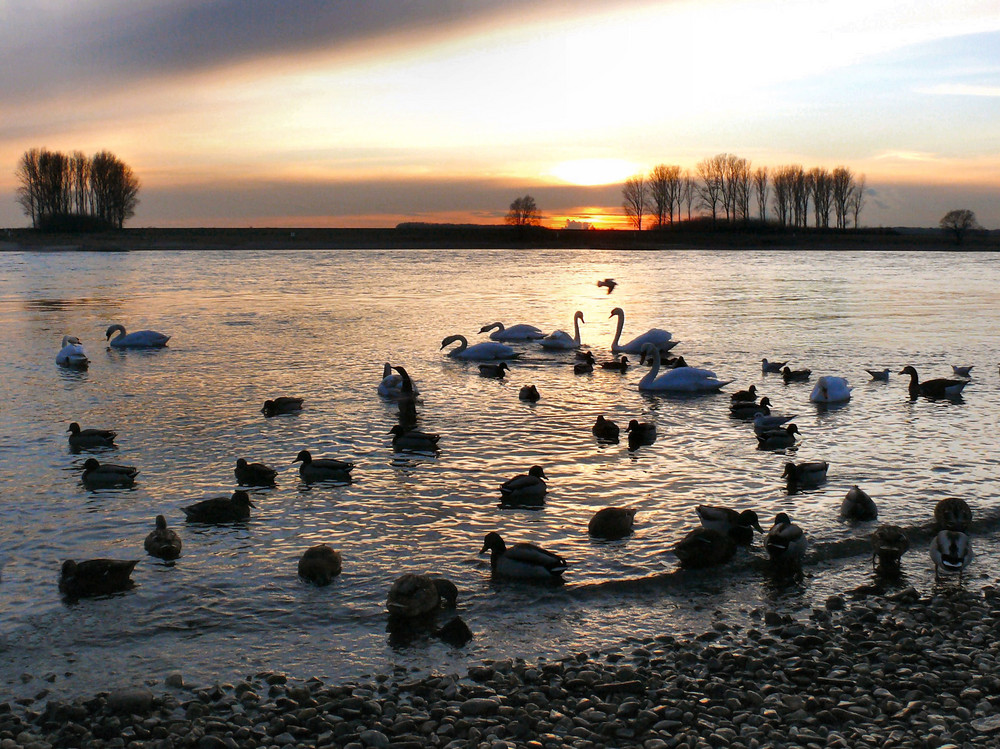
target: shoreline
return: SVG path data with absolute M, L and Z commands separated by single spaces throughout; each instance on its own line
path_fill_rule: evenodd
M 484 662 L 465 673 L 408 678 L 405 668 L 364 681 L 332 685 L 315 678 L 293 683 L 282 673 L 263 672 L 233 684 L 187 687 L 181 674 L 170 674 L 158 696 L 144 686 L 45 704 L 0 705 L 0 748 L 21 747 L 233 747 L 294 746 L 395 747 L 642 747 L 648 749 L 715 747 L 1000 746 L 1000 721 L 993 704 L 1000 692 L 1000 654 L 994 643 L 1000 627 L 1000 591 L 988 585 L 975 593 L 949 581 L 923 597 L 912 587 L 880 597 L 870 586 L 830 598 L 803 619 L 758 608 L 745 632 L 718 619 L 712 629 L 696 636 L 632 639 L 611 648 L 532 663 L 516 658 Z

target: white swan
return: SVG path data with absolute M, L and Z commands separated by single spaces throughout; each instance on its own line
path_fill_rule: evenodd
M 482 327 L 479 332 L 484 333 L 492 330 L 498 328 L 495 332 L 490 333 L 490 339 L 494 341 L 504 341 L 533 340 L 540 339 L 545 337 L 545 333 L 535 326 L 527 324 L 516 324 L 506 329 L 502 322 L 498 321 Z
M 676 345 L 678 341 L 671 341 L 671 333 L 661 329 L 651 329 L 639 336 L 624 344 L 619 343 L 624 326 L 625 314 L 623 308 L 617 307 L 611 311 L 610 317 L 618 316 L 618 320 L 616 332 L 611 348 L 613 353 L 630 353 L 634 354 L 641 353 L 644 345 L 653 344 L 664 354 Z
M 652 364 L 650 369 L 638 383 L 638 390 L 643 391 L 676 392 L 685 393 L 714 392 L 733 381 L 719 381 L 714 372 L 705 369 L 690 367 L 683 367 L 667 370 L 665 374 L 657 377 L 660 367 L 660 349 L 652 343 L 648 343 L 643 346 L 642 353 L 643 357 L 652 357 Z
M 83 347 L 79 339 L 75 336 L 65 335 L 62 340 L 62 346 L 56 357 L 56 363 L 61 366 L 75 368 L 85 368 L 89 365 L 89 360 Z
M 514 358 L 519 355 L 510 347 L 496 342 L 483 342 L 469 346 L 465 336 L 459 335 L 451 335 L 442 340 L 441 349 L 458 340 L 461 344 L 459 347 L 448 351 L 447 355 L 452 358 L 467 360 L 493 360 Z
M 386 362 L 383 369 L 383 377 L 377 387 L 377 391 L 380 396 L 388 398 L 399 398 L 412 397 L 419 394 L 416 384 L 411 382 L 412 388 L 412 392 L 404 392 L 404 378 L 399 374 L 393 372 L 390 363 Z
M 580 330 L 579 325 L 585 322 L 582 311 L 576 311 L 574 315 L 574 336 L 570 337 L 565 331 L 559 330 L 553 332 L 539 341 L 540 345 L 544 348 L 551 349 L 567 350 L 578 348 L 581 344 Z
M 845 378 L 833 376 L 822 376 L 818 380 L 810 396 L 810 401 L 817 403 L 837 403 L 849 401 L 851 397 L 851 388 Z
M 111 346 L 119 348 L 164 347 L 171 336 L 150 330 L 144 330 L 127 333 L 125 327 L 120 324 L 112 324 L 107 328 L 106 337 L 109 341 Z M 116 330 L 120 334 L 112 339 L 112 335 Z

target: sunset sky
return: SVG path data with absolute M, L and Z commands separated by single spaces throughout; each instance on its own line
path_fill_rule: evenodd
M 401 221 L 500 222 L 512 198 L 530 192 L 551 227 L 573 220 L 613 226 L 620 217 L 623 178 L 662 163 L 690 168 L 716 153 L 731 152 L 761 166 L 847 167 L 867 177 L 869 192 L 861 223 L 870 226 L 934 226 L 949 208 L 972 208 L 986 228 L 1000 229 L 1000 8 L 995 0 L 829 1 L 807 0 L 574 0 L 281 0 L 2 0 L 0 15 L 0 227 L 30 224 L 15 201 L 14 169 L 29 147 L 91 154 L 107 148 L 132 167 L 141 180 L 140 205 L 128 226 L 391 226 Z

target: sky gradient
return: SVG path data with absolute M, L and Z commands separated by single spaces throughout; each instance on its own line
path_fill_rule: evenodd
M 693 170 L 701 159 L 726 151 L 751 160 L 753 166 L 848 167 L 867 178 L 869 193 L 860 221 L 867 226 L 934 226 L 950 208 L 971 208 L 986 228 L 1000 228 L 1000 13 L 994 0 L 883 2 L 876 0 L 699 0 L 598 2 L 594 0 L 372 0 L 362 3 L 327 0 L 144 0 L 6 0 L 0 7 L 0 196 L 0 227 L 29 224 L 16 202 L 14 173 L 19 157 L 32 146 L 91 154 L 107 148 L 132 167 L 141 180 L 140 205 L 127 226 L 391 226 L 402 221 L 500 222 L 514 196 L 533 194 L 549 226 L 564 226 L 569 219 L 610 226 L 621 222 L 621 182 L 628 176 L 665 162 Z

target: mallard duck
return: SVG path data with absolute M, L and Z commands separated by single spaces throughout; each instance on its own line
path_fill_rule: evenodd
M 765 450 L 781 450 L 795 445 L 796 441 L 796 435 L 800 433 L 796 424 L 792 423 L 785 427 L 778 427 L 772 430 L 759 433 L 755 431 L 755 435 L 758 442 L 758 449 Z
M 607 294 L 611 294 L 614 289 L 617 285 L 617 283 L 614 279 L 610 278 L 606 278 L 597 282 L 597 287 L 603 287 L 607 289 Z
M 268 417 L 272 417 L 277 415 L 293 413 L 302 410 L 304 398 L 284 396 L 280 396 L 274 399 L 265 400 L 261 412 Z
M 73 598 L 106 595 L 130 589 L 134 584 L 131 578 L 132 572 L 139 560 L 93 559 L 79 562 L 67 560 L 62 564 L 59 588 L 67 596 Z
M 821 376 L 818 380 L 813 390 L 810 395 L 810 401 L 816 403 L 842 403 L 850 400 L 852 389 L 845 378 L 833 376 Z
M 125 327 L 120 324 L 111 324 L 106 331 L 106 337 L 111 347 L 120 348 L 158 348 L 166 346 L 171 336 L 150 330 L 144 330 L 127 333 Z M 110 338 L 115 331 L 119 333 L 115 338 Z
M 805 534 L 799 526 L 791 523 L 789 516 L 785 513 L 779 513 L 775 518 L 774 524 L 767 534 L 765 541 L 765 547 L 772 561 L 781 564 L 799 564 L 807 548 L 807 542 Z
M 869 521 L 877 519 L 878 514 L 876 505 L 870 496 L 855 484 L 847 493 L 842 503 L 840 510 L 841 517 L 854 520 Z
M 332 481 L 347 482 L 351 481 L 351 472 L 355 467 L 353 463 L 330 458 L 322 458 L 314 459 L 308 450 L 301 450 L 293 462 L 301 462 L 302 464 L 299 468 L 300 477 L 307 483 L 327 480 Z
M 960 581 L 965 568 L 971 563 L 974 557 L 970 538 L 965 532 L 950 530 L 942 530 L 933 539 L 930 546 L 929 552 L 935 568 L 935 580 L 937 580 L 940 572 L 947 574 L 958 574 Z
M 967 531 L 972 521 L 972 510 L 965 500 L 955 497 L 950 497 L 940 500 L 936 505 L 934 511 L 935 522 L 938 530 Z
M 786 478 L 789 489 L 793 490 L 798 487 L 814 487 L 826 481 L 829 463 L 825 461 L 816 461 L 797 464 L 790 462 L 786 463 L 781 477 Z
M 751 384 L 747 389 L 738 391 L 731 394 L 731 401 L 736 402 L 755 402 L 757 398 L 757 390 L 755 385 Z
M 622 356 L 618 359 L 610 361 L 601 362 L 600 365 L 603 369 L 616 371 L 622 373 L 627 371 L 629 364 L 628 356 Z
M 110 447 L 114 446 L 114 440 L 117 435 L 115 431 L 94 428 L 82 429 L 77 422 L 72 422 L 68 427 L 69 436 L 68 440 L 71 447 L 77 448 L 98 447 Z
M 545 333 L 535 326 L 528 324 L 516 324 L 506 328 L 502 322 L 494 322 L 494 323 L 482 326 L 479 332 L 484 333 L 497 329 L 495 332 L 490 333 L 490 339 L 494 341 L 512 341 L 535 340 L 540 339 L 545 337 Z
M 592 433 L 600 440 L 612 442 L 617 442 L 619 439 L 620 430 L 617 424 L 607 419 L 602 415 L 598 415 L 595 423 L 592 428 Z
M 519 391 L 519 399 L 524 401 L 535 402 L 541 399 L 539 392 L 536 386 L 532 384 L 521 387 Z
M 649 444 L 656 440 L 657 432 L 655 423 L 649 422 L 640 422 L 636 419 L 631 419 L 626 429 L 629 436 L 629 440 L 643 444 Z
M 139 470 L 134 467 L 107 463 L 102 464 L 94 458 L 88 458 L 83 465 L 82 481 L 89 488 L 132 487 Z
M 342 558 L 340 553 L 324 543 L 310 547 L 302 554 L 298 561 L 297 570 L 299 577 L 318 586 L 328 585 L 342 570 Z
M 394 582 L 389 591 L 386 604 L 390 617 L 410 619 L 426 616 L 435 612 L 443 605 L 454 607 L 457 600 L 457 589 L 451 581 L 443 578 L 434 578 L 428 575 L 405 573 Z
M 870 375 L 872 380 L 888 382 L 890 371 L 888 367 L 881 370 L 865 369 L 866 372 Z
M 770 414 L 770 410 L 771 402 L 767 396 L 763 396 L 759 402 L 747 401 L 739 401 L 731 402 L 729 407 L 731 416 L 739 418 L 750 418 L 760 414 L 765 416 Z
M 753 421 L 754 433 L 758 435 L 764 434 L 780 427 L 795 418 L 795 415 L 787 416 L 780 416 L 762 412 L 754 414 Z
M 394 450 L 401 451 L 428 452 L 434 452 L 438 450 L 438 443 L 441 435 L 434 433 L 428 433 L 415 429 L 405 427 L 401 425 L 396 425 L 391 428 L 389 433 L 393 435 L 392 442 Z
M 901 557 L 909 548 L 909 540 L 902 528 L 894 525 L 882 524 L 871 535 L 871 540 L 873 552 L 873 568 L 878 565 L 886 569 L 892 570 L 899 569 Z
M 730 508 L 713 506 L 697 505 L 696 511 L 703 527 L 717 531 L 726 535 L 739 545 L 748 545 L 752 543 L 754 530 L 763 533 L 757 514 L 752 510 L 748 509 L 740 512 Z
M 596 362 L 595 358 L 591 352 L 587 351 L 583 361 L 574 364 L 574 374 L 588 374 L 593 372 L 595 362 Z
M 501 500 L 504 504 L 513 505 L 532 505 L 541 503 L 547 491 L 547 487 L 545 481 L 546 477 L 542 467 L 538 465 L 533 465 L 526 474 L 519 474 L 500 485 Z
M 508 548 L 498 532 L 490 532 L 485 538 L 480 554 L 491 551 L 491 569 L 494 574 L 507 577 L 528 579 L 559 580 L 567 568 L 567 563 L 559 556 L 530 543 L 517 543 Z
M 506 362 L 501 362 L 498 364 L 480 364 L 478 368 L 480 376 L 490 378 L 502 379 L 507 371 L 509 371 L 509 367 Z
M 964 387 L 968 384 L 968 380 L 960 380 L 941 378 L 920 382 L 916 371 L 914 367 L 907 365 L 898 374 L 908 374 L 910 378 L 908 389 L 911 400 L 915 400 L 921 395 L 931 399 L 947 399 L 956 398 L 960 396 Z
M 724 534 L 712 529 L 701 527 L 691 531 L 673 548 L 682 568 L 703 568 L 723 564 L 729 561 L 735 555 L 736 545 L 731 538 Z
M 781 369 L 783 379 L 786 383 L 796 381 L 804 381 L 808 380 L 811 374 L 811 369 L 806 369 L 792 370 L 786 366 Z
M 164 515 L 157 515 L 155 519 L 155 528 L 145 537 L 144 547 L 148 554 L 168 561 L 176 559 L 181 555 L 182 543 L 180 536 L 174 531 L 168 528 Z
M 971 378 L 971 370 L 975 365 L 952 365 L 953 374 L 958 377 L 967 378 Z
M 184 512 L 187 521 L 210 524 L 238 522 L 250 519 L 250 508 L 255 506 L 250 499 L 249 494 L 242 490 L 237 490 L 229 497 L 222 496 L 207 499 L 180 509 Z
M 252 486 L 266 486 L 273 485 L 278 472 L 274 469 L 258 462 L 248 463 L 246 459 L 238 458 L 234 472 L 238 484 Z
M 780 373 L 787 363 L 787 361 L 779 362 L 769 362 L 767 358 L 762 358 L 761 363 L 761 367 L 762 373 Z
M 632 534 L 634 521 L 637 510 L 632 508 L 612 507 L 606 507 L 596 512 L 591 518 L 588 524 L 588 532 L 590 536 L 611 540 L 619 539 Z

